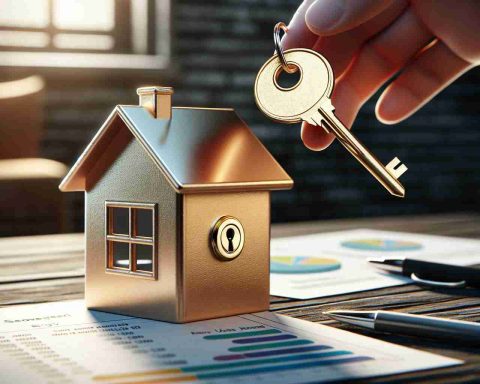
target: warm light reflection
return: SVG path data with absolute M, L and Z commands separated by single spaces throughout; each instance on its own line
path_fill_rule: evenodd
M 223 131 L 206 141 L 199 149 L 194 161 L 199 162 L 201 165 L 195 168 L 201 173 L 200 178 L 209 182 L 223 183 L 236 178 L 238 170 L 238 164 L 242 163 L 241 159 L 245 156 L 245 150 L 249 145 L 249 137 L 245 133 L 241 126 L 233 125 L 230 128 Z
M 40 76 L 31 76 L 26 78 L 17 80 L 1 82 L 0 85 L 0 99 L 9 99 L 13 98 L 27 95 L 41 91 L 44 87 L 44 82 Z
M 36 32 L 14 31 L 0 31 L 0 37 L 1 45 L 6 46 L 21 46 L 33 48 L 38 48 L 45 47 L 49 44 L 50 38 L 48 34 L 43 32 Z
M 45 178 L 56 179 L 63 177 L 66 173 L 68 169 L 64 164 L 53 160 L 37 158 L 23 158 L 21 159 L 4 159 L 0 160 L 0 179 L 5 180 L 14 180 L 41 179 Z
M 48 0 L 0 0 L 0 26 L 29 27 L 42 28 L 47 27 L 49 22 L 48 5 Z
M 57 28 L 64 29 L 93 30 L 97 30 L 108 31 L 113 29 L 115 21 L 114 18 L 114 0 L 53 0 L 53 23 Z
M 163 69 L 168 65 L 170 54 L 170 0 L 0 0 L 0 66 L 89 68 L 93 67 L 108 68 Z
M 58 34 L 54 36 L 53 42 L 56 47 L 62 49 L 81 49 L 104 50 L 108 50 L 112 49 L 114 44 L 114 40 L 111 36 L 103 35 L 72 34 Z
M 143 54 L 147 53 L 148 49 L 148 23 L 145 21 L 148 20 L 148 0 L 136 0 L 131 3 L 131 10 L 132 16 L 131 20 L 132 24 L 132 39 L 133 51 L 139 54 Z
M 221 151 L 221 161 L 214 162 L 211 171 L 211 179 L 215 182 L 221 182 L 227 180 L 232 171 L 238 163 L 238 158 L 241 157 L 242 151 L 245 145 L 245 136 L 241 130 L 232 130 L 232 131 L 229 137 Z

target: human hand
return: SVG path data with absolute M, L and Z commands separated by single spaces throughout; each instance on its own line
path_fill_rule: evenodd
M 332 100 L 336 110 L 336 114 L 347 127 L 351 126 L 361 106 L 386 82 L 399 73 L 383 92 L 376 104 L 376 116 L 383 123 L 392 124 L 402 121 L 414 113 L 457 78 L 480 62 L 480 1 L 461 0 L 305 0 L 296 12 L 290 23 L 288 32 L 282 40 L 282 49 L 307 48 L 317 51 L 326 57 L 331 63 L 336 79 Z M 329 146 L 334 139 L 333 135 L 326 133 L 322 128 L 303 123 L 301 136 L 305 145 L 312 150 L 321 150 Z

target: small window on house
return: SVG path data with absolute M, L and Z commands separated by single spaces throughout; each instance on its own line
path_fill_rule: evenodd
M 128 270 L 130 267 L 129 244 L 127 243 L 111 241 L 109 245 L 110 245 L 111 249 L 110 251 L 112 256 L 112 264 L 113 268 L 119 268 Z
M 129 208 L 119 208 L 121 207 L 113 208 L 112 206 L 112 217 L 113 223 L 112 234 L 126 235 L 127 237 L 129 234 Z
M 156 204 L 151 204 L 116 202 L 106 202 L 106 268 L 108 272 L 111 272 L 156 278 L 156 220 Z
M 152 264 L 151 260 L 153 260 L 152 247 L 140 244 L 135 244 L 134 247 L 135 248 L 136 260 L 135 258 L 136 265 L 135 269 L 138 271 L 148 272 L 152 272 Z
M 135 225 L 134 227 L 135 231 L 135 235 L 139 237 L 152 237 L 152 232 L 153 228 L 152 223 L 152 211 L 145 209 L 135 209 Z

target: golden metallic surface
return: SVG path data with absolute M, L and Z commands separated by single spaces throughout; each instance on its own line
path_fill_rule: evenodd
M 131 139 L 132 135 L 140 142 L 152 160 L 164 174 L 172 187 L 179 193 L 192 193 L 220 191 L 271 190 L 292 188 L 293 181 L 240 118 L 236 114 L 233 110 L 223 109 L 172 108 L 172 119 L 155 119 L 145 108 L 137 106 L 117 106 L 105 123 L 87 147 L 60 185 L 61 191 L 82 191 L 93 186 Z M 97 171 L 93 178 L 91 168 L 96 168 Z M 104 157 L 105 151 L 110 151 L 110 157 Z M 117 144 L 112 146 L 112 140 L 116 140 Z M 104 162 L 97 162 L 101 157 Z
M 92 309 L 173 322 L 181 322 L 178 286 L 178 281 L 181 270 L 176 269 L 180 254 L 177 249 L 182 237 L 181 221 L 177 218 L 182 210 L 182 201 L 166 180 L 163 174 L 149 158 L 138 141 L 132 140 L 92 189 L 86 192 L 86 222 L 85 226 L 86 238 L 86 285 L 85 294 L 87 306 Z M 157 203 L 156 243 L 157 251 L 157 280 L 124 274 L 105 272 L 106 259 L 105 261 L 106 246 L 105 231 L 106 225 L 105 202 L 114 200 L 122 202 L 145 203 Z
M 243 249 L 245 240 L 245 236 L 243 226 L 237 218 L 230 216 L 224 216 L 219 218 L 213 227 L 211 233 L 211 239 L 212 249 L 215 254 L 220 260 L 229 261 L 234 259 L 239 256 Z
M 85 191 L 92 188 L 103 175 L 104 172 L 115 162 L 117 158 L 134 137 L 120 117 L 116 108 L 111 113 L 67 174 L 59 186 L 59 189 L 64 192 Z
M 173 108 L 171 119 L 153 116 L 156 107 L 149 109 L 149 90 L 139 90 L 140 96 L 145 98 L 145 106 L 117 106 L 59 186 L 62 191 L 85 191 L 86 221 L 86 304 L 92 309 L 179 323 L 257 311 L 268 310 L 269 303 L 270 190 L 291 188 L 294 183 L 241 119 L 229 109 Z M 151 276 L 133 276 L 131 272 L 135 254 L 129 251 L 130 270 L 121 272 L 110 260 L 108 241 L 149 245 L 154 247 L 154 267 Z M 126 207 L 130 210 L 154 207 L 154 235 L 150 238 L 140 238 L 135 235 L 135 215 L 130 221 L 128 234 L 114 234 L 109 216 L 110 207 Z M 226 217 L 217 228 L 219 249 L 223 250 L 223 260 L 214 252 L 211 241 L 212 227 L 221 217 Z
M 401 183 L 396 178 L 407 170 L 406 166 L 403 163 L 404 171 L 395 175 L 395 169 L 388 164 L 386 167 L 350 132 L 333 113 L 329 113 L 320 108 L 319 111 L 323 119 L 323 123 L 328 131 L 334 134 L 339 141 L 384 187 L 394 196 L 401 197 L 405 197 L 405 189 Z
M 167 119 L 171 119 L 172 97 L 173 92 L 174 94 L 173 88 L 169 87 L 162 87 L 153 86 L 149 87 L 144 87 L 136 89 L 139 96 L 139 105 L 145 108 L 156 118 Z
M 286 59 L 290 65 L 295 65 L 300 69 L 302 76 L 299 82 L 293 88 L 285 89 L 278 84 L 277 79 L 282 67 L 277 55 L 272 56 L 262 67 L 257 74 L 254 89 L 256 103 L 263 113 L 274 121 L 282 123 L 297 123 L 302 121 L 305 114 L 312 110 L 321 99 L 330 97 L 333 90 L 334 82 L 333 72 L 327 60 L 315 52 L 315 55 L 310 54 L 311 50 L 303 49 L 292 49 L 284 52 Z
M 211 193 L 178 195 L 170 186 L 162 173 L 145 153 L 140 143 L 133 140 L 92 189 L 86 193 L 86 301 L 89 308 L 99 310 L 178 323 L 265 310 L 269 308 L 270 200 L 268 191 Z M 105 229 L 106 225 L 105 204 L 109 200 L 139 203 L 158 203 L 158 223 L 156 233 L 158 253 L 157 280 L 146 279 L 115 273 L 105 273 Z M 211 228 L 218 219 L 224 216 L 236 217 L 242 224 L 246 241 L 239 257 L 229 261 L 221 261 L 215 256 L 210 243 Z
M 174 93 L 174 89 L 172 87 L 166 86 L 147 86 L 138 88 L 137 87 L 137 91 L 136 91 L 139 96 L 143 95 L 152 94 L 160 94 L 171 95 Z
M 269 267 L 270 245 L 270 201 L 269 192 L 253 192 L 223 193 L 190 194 L 183 195 L 183 259 L 183 275 L 181 284 L 183 321 L 190 321 L 265 310 L 269 309 Z M 245 236 L 245 242 L 241 254 L 235 259 L 228 261 L 221 261 L 212 252 L 210 241 L 211 227 L 222 216 L 231 216 L 237 218 L 242 224 Z
M 285 58 L 288 64 L 297 66 L 301 72 L 301 77 L 297 84 L 287 89 L 280 86 L 277 80 L 282 68 L 282 64 L 277 54 L 270 58 L 262 67 L 257 75 L 254 88 L 257 105 L 265 115 L 278 122 L 285 123 L 296 123 L 304 121 L 317 126 L 321 126 L 329 133 L 334 134 L 341 144 L 393 195 L 400 197 L 405 197 L 405 190 L 402 184 L 397 180 L 408 168 L 395 157 L 386 167 L 351 133 L 335 115 L 333 106 L 330 98 L 333 91 L 334 81 L 334 75 L 330 64 L 323 56 L 316 52 L 308 49 L 292 49 L 284 52 Z

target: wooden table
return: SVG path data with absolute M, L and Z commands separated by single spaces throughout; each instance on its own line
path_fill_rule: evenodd
M 350 309 L 387 309 L 420 314 L 428 314 L 475 321 L 480 321 L 480 290 L 466 289 L 428 290 L 415 285 L 408 285 L 310 300 L 297 300 L 274 297 L 271 300 L 271 310 L 282 314 L 349 330 L 395 343 L 465 360 L 465 364 L 457 367 L 392 376 L 369 380 L 369 382 L 417 382 L 440 383 L 480 382 L 480 348 L 476 348 L 458 345 L 447 346 L 444 342 L 423 340 L 415 338 L 376 334 L 341 325 L 325 317 L 321 312 L 335 308 Z M 5 306 L 82 298 L 84 293 L 83 280 L 83 250 L 84 246 L 82 233 L 44 236 L 5 238 L 0 240 L 0 305 Z M 273 225 L 272 236 L 276 237 L 359 228 L 405 231 L 419 233 L 480 238 L 480 215 L 463 214 L 430 216 L 345 220 Z

